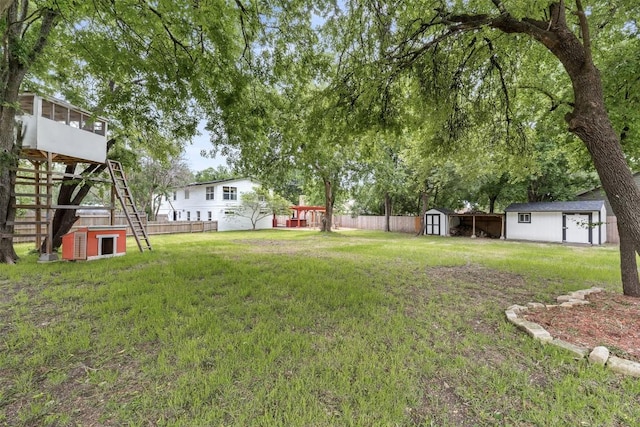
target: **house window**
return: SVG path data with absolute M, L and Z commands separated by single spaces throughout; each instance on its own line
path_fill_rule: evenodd
M 210 211 L 208 211 L 208 221 L 212 221 L 212 212 Z
M 237 187 L 230 187 L 224 186 L 223 189 L 223 200 L 237 200 Z
M 190 221 L 190 211 L 187 211 L 186 213 L 186 217 L 187 221 Z
M 176 201 L 177 199 L 177 191 L 173 191 L 173 200 Z
M 531 223 L 531 214 L 529 213 L 519 213 L 518 216 L 518 223 Z
M 207 186 L 206 189 L 206 200 L 214 200 L 215 188 L 214 186 Z
M 201 219 L 200 211 L 196 211 L 196 220 L 198 221 L 202 220 Z
M 189 189 L 185 189 L 184 192 L 184 196 L 185 200 L 189 199 Z

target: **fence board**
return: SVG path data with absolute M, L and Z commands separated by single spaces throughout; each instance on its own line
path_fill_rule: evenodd
M 614 216 L 607 216 L 606 223 L 607 221 L 606 227 L 607 243 L 619 243 L 619 236 L 617 226 L 617 218 Z
M 174 221 L 170 222 L 166 221 L 151 222 L 143 218 L 142 222 L 145 224 L 146 230 L 149 235 L 184 233 L 195 233 L 202 232 L 217 231 L 217 221 Z M 82 227 L 95 226 L 110 225 L 110 219 L 109 215 L 91 215 L 89 216 L 83 216 L 72 226 L 72 231 Z M 35 241 L 34 237 L 22 236 L 23 235 L 34 234 L 36 229 L 35 225 L 19 224 L 15 226 L 15 233 L 13 241 L 16 243 L 31 242 Z M 133 236 L 125 216 L 116 216 L 115 221 L 115 225 L 127 226 L 127 236 Z

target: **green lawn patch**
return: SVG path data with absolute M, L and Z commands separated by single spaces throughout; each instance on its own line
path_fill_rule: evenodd
M 38 264 L 26 245 L 17 247 L 23 258 L 17 266 L 0 266 L 0 425 L 34 425 L 301 426 L 526 425 L 630 425 L 640 418 L 640 383 L 573 359 L 570 353 L 533 341 L 504 320 L 504 309 L 513 303 L 548 302 L 558 295 L 596 285 L 619 292 L 618 248 L 568 246 L 454 238 L 416 238 L 410 235 L 343 231 L 329 235 L 292 231 L 259 231 L 153 237 L 154 251 L 140 254 L 131 240 L 127 256 L 89 262 Z

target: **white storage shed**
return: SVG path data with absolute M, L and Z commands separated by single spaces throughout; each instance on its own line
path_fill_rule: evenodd
M 578 243 L 597 245 L 606 243 L 606 209 L 604 201 L 600 200 L 590 201 L 543 202 L 533 203 L 513 203 L 505 209 L 506 217 L 506 227 L 505 238 L 510 239 L 551 242 Z
M 449 216 L 455 212 L 445 208 L 432 208 L 425 213 L 425 235 L 433 235 L 448 236 L 450 235 L 449 228 Z

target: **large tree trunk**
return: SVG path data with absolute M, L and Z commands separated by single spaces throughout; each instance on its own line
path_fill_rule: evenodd
M 15 169 L 18 165 L 18 159 L 21 147 L 15 144 L 16 140 L 16 109 L 12 106 L 18 102 L 19 87 L 24 77 L 24 71 L 9 72 L 7 84 L 2 92 L 2 96 L 0 108 L 0 263 L 14 263 L 18 258 L 13 246 L 14 221 L 16 215 L 14 190 L 16 178 L 16 173 Z
M 325 192 L 325 214 L 322 220 L 321 231 L 324 232 L 332 232 L 332 222 L 334 202 L 334 197 L 333 188 L 330 180 L 325 178 L 323 180 Z
M 391 232 L 390 228 L 391 204 L 391 198 L 389 194 L 389 192 L 385 192 L 384 200 L 385 220 L 384 232 Z
M 566 20 L 564 2 L 550 5 L 550 21 L 538 21 L 530 19 L 519 20 L 506 13 L 491 22 L 490 26 L 508 33 L 523 33 L 529 35 L 546 46 L 550 52 L 560 60 L 571 80 L 574 94 L 574 110 L 565 117 L 569 130 L 583 141 L 590 154 L 618 222 L 618 229 L 621 240 L 621 264 L 624 295 L 640 296 L 640 285 L 634 256 L 630 255 L 632 250 L 636 252 L 640 249 L 640 191 L 626 162 L 617 132 L 613 128 L 605 107 L 601 76 L 591 57 L 590 39 L 586 16 L 579 1 L 576 2 L 582 41 L 569 29 Z
M 495 207 L 495 203 L 498 197 L 498 195 L 491 195 L 489 198 L 489 213 L 494 213 Z
M 15 144 L 15 128 L 16 108 L 21 84 L 29 68 L 41 54 L 47 42 L 50 33 L 55 26 L 58 16 L 58 12 L 52 9 L 43 9 L 40 18 L 40 27 L 37 34 L 27 30 L 38 27 L 23 14 L 32 14 L 31 8 L 19 8 L 18 2 L 12 1 L 4 1 L 0 4 L 1 18 L 6 26 L 2 43 L 3 56 L 0 62 L 0 220 L 0 263 L 14 263 L 18 258 L 13 247 L 13 224 L 16 212 L 13 206 L 15 198 L 14 193 L 16 174 L 14 169 L 18 164 L 18 157 L 21 147 Z

